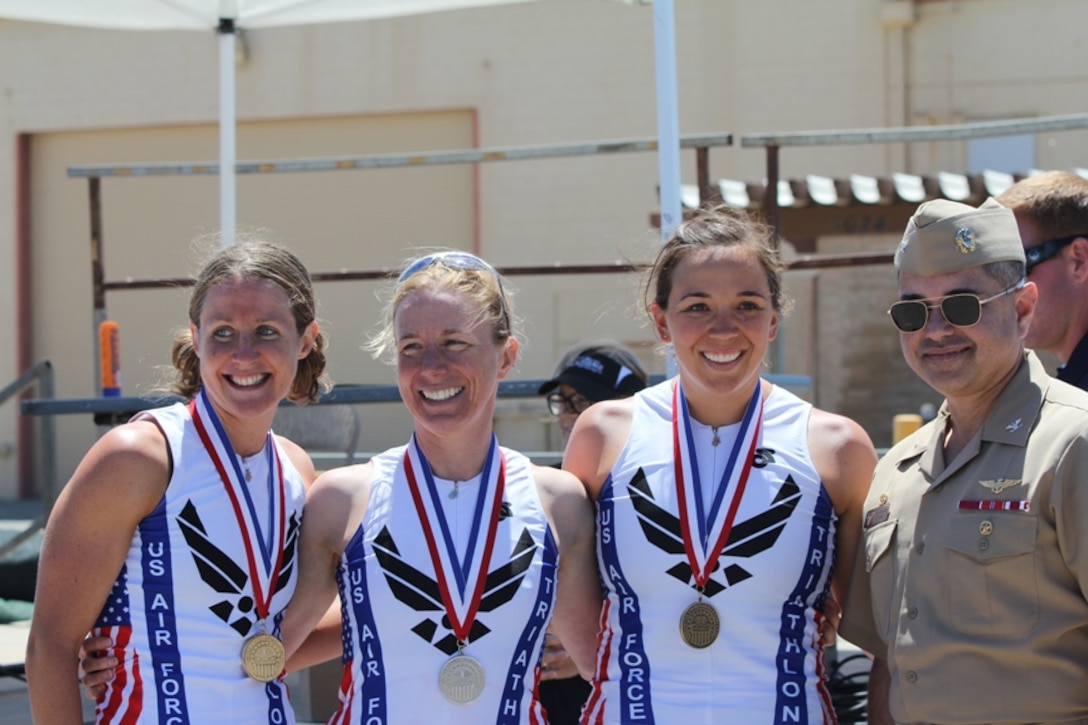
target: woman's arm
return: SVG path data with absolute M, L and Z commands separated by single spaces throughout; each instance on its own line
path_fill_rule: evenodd
M 342 653 L 342 622 L 339 598 L 336 598 L 329 608 L 299 647 L 288 659 L 286 672 L 295 672 L 340 657 Z
M 317 473 L 312 460 L 303 448 L 284 436 L 277 435 L 276 438 L 279 444 L 286 454 L 302 480 L 307 491 L 309 491 L 317 477 Z
M 814 408 L 809 422 L 809 440 L 810 454 L 839 518 L 837 526 L 834 569 L 833 594 L 840 604 L 845 600 L 861 531 L 862 511 L 877 460 L 875 449 L 866 432 L 855 421 Z
M 370 490 L 371 467 L 370 463 L 331 470 L 319 476 L 308 494 L 300 535 L 299 554 L 299 581 L 285 616 L 283 627 L 284 642 L 288 655 L 288 670 L 293 671 L 334 658 L 340 654 L 339 608 L 335 606 L 337 598 L 336 568 L 348 542 L 363 519 Z
M 49 517 L 41 552 L 34 609 L 28 641 L 26 665 L 32 712 L 36 723 L 79 723 L 82 717 L 78 680 L 78 655 L 85 636 L 95 623 L 121 569 L 139 521 L 151 513 L 162 498 L 170 479 L 170 460 L 165 437 L 152 421 L 141 420 L 111 429 L 90 449 L 61 493 Z
M 579 416 L 575 423 L 563 456 L 563 470 L 571 472 L 579 479 L 590 495 L 591 499 L 595 500 L 625 444 L 630 430 L 633 411 L 633 399 L 626 399 L 600 402 L 593 405 Z
M 595 522 L 592 505 L 582 485 L 573 475 L 557 469 L 534 467 L 534 475 L 545 511 L 556 537 L 560 553 L 556 604 L 551 626 L 584 679 L 591 679 L 595 664 L 595 654 L 601 606 L 601 598 L 595 548 Z

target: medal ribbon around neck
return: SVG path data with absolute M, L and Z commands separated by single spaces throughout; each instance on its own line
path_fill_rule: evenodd
M 487 575 L 487 567 L 494 546 L 505 481 L 505 458 L 498 446 L 497 437 L 492 433 L 492 440 L 484 467 L 473 516 L 472 529 L 464 560 L 460 561 L 442 506 L 430 466 L 418 445 L 414 435 L 404 455 L 406 477 L 425 537 L 441 596 L 455 636 L 461 642 L 466 642 L 481 600 Z M 488 503 L 490 509 L 487 513 L 487 529 L 482 550 L 477 554 L 478 534 L 485 515 L 484 508 Z M 459 596 L 454 598 L 446 574 L 449 570 L 453 572 Z M 431 525 L 435 519 L 439 524 L 443 546 L 439 547 Z M 423 495 L 416 476 L 416 470 L 422 471 L 427 497 Z
M 680 523 L 687 557 L 697 586 L 701 589 L 705 584 L 728 539 L 747 484 L 761 430 L 763 402 L 761 384 L 757 384 L 755 391 L 748 403 L 726 467 L 712 499 L 709 511 L 705 510 L 687 402 L 678 379 L 673 392 L 673 440 L 675 473 Z M 733 491 L 728 510 L 723 518 L 720 513 L 727 488 Z M 684 476 L 685 458 L 692 475 Z M 712 539 L 714 544 L 707 549 Z
M 269 525 L 275 527 L 275 538 L 268 543 L 277 542 L 273 566 L 271 546 L 266 546 L 258 517 L 232 446 L 219 419 L 202 389 L 197 397 L 189 403 L 189 410 L 196 430 L 221 479 L 231 501 L 245 548 L 258 621 L 268 619 L 272 596 L 275 592 L 282 561 L 286 532 L 286 507 L 282 463 L 269 432 L 265 445 L 269 451 L 270 461 L 269 469 L 270 507 Z M 255 537 L 261 552 L 268 582 L 267 596 L 261 584 L 260 570 L 256 560 L 253 543 Z M 215 440 L 211 437 L 203 421 L 203 416 L 211 421 L 216 435 Z M 240 503 L 239 490 L 248 507 L 248 518 Z M 227 471 L 224 460 L 233 462 L 233 476 Z M 278 497 L 275 489 L 278 478 Z M 277 521 L 276 507 L 280 513 Z

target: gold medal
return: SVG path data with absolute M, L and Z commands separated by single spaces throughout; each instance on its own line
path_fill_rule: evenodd
M 464 704 L 475 700 L 483 691 L 485 683 L 485 675 L 483 667 L 477 660 L 463 654 L 459 654 L 446 661 L 441 668 L 439 675 L 439 688 L 445 698 L 456 704 Z
M 261 633 L 245 641 L 241 654 L 243 668 L 248 676 L 255 680 L 262 682 L 268 682 L 274 680 L 283 672 L 286 662 L 286 653 L 283 643 L 277 638 L 271 635 Z
M 249 677 L 260 682 L 269 682 L 278 678 L 285 668 L 286 654 L 283 643 L 276 637 L 265 632 L 273 596 L 278 590 L 277 584 L 283 565 L 287 527 L 287 507 L 283 468 L 270 431 L 266 434 L 265 443 L 270 468 L 268 485 L 269 501 L 269 521 L 272 531 L 267 546 L 256 513 L 248 520 L 243 513 L 243 502 L 252 513 L 255 507 L 236 463 L 233 467 L 237 475 L 232 478 L 223 462 L 236 457 L 231 442 L 222 428 L 215 410 L 208 401 L 206 391 L 201 390 L 188 406 L 193 424 L 209 458 L 214 465 L 232 505 L 245 549 L 253 597 L 253 611 L 256 616 L 258 633 L 244 642 L 241 653 L 242 667 Z M 203 421 L 204 416 L 213 423 L 212 430 L 217 436 L 214 441 Z
M 720 619 L 715 609 L 709 604 L 699 600 L 685 609 L 680 619 L 679 627 L 682 640 L 691 647 L 700 649 L 710 646 L 716 639 L 720 630 Z

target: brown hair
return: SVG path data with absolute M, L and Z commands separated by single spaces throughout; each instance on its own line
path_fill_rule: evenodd
M 702 208 L 691 218 L 680 224 L 660 250 L 644 281 L 643 298 L 644 307 L 649 313 L 654 303 L 662 310 L 666 310 L 673 283 L 674 270 L 684 258 L 695 251 L 722 246 L 731 246 L 750 251 L 755 255 L 765 272 L 771 295 L 771 303 L 774 310 L 780 313 L 788 312 L 789 302 L 782 291 L 782 275 L 786 267 L 772 238 L 772 232 L 766 225 L 750 217 L 743 211 L 724 205 Z
M 275 283 L 287 293 L 298 333 L 302 334 L 310 323 L 316 321 L 316 304 L 309 273 L 300 260 L 285 248 L 263 241 L 243 241 L 221 250 L 207 263 L 196 279 L 189 306 L 189 321 L 198 328 L 204 303 L 210 290 L 225 281 L 232 279 L 264 279 Z M 327 338 L 319 332 L 307 357 L 299 361 L 295 377 L 287 398 L 296 403 L 314 402 L 327 383 L 323 378 L 326 362 Z M 186 328 L 175 337 L 171 357 L 177 375 L 170 387 L 171 391 L 189 400 L 202 388 L 199 359 L 196 354 L 190 330 Z
M 1016 183 L 996 198 L 999 203 L 1012 210 L 1017 217 L 1030 221 L 1038 230 L 1043 240 L 1078 235 L 1088 235 L 1088 180 L 1076 174 L 1063 171 L 1050 171 L 1028 177 Z

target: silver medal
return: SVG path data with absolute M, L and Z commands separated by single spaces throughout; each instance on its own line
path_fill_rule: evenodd
M 464 704 L 475 700 L 483 691 L 485 683 L 485 675 L 483 667 L 477 660 L 463 654 L 459 654 L 444 662 L 439 674 L 439 688 L 445 698 L 456 704 Z

